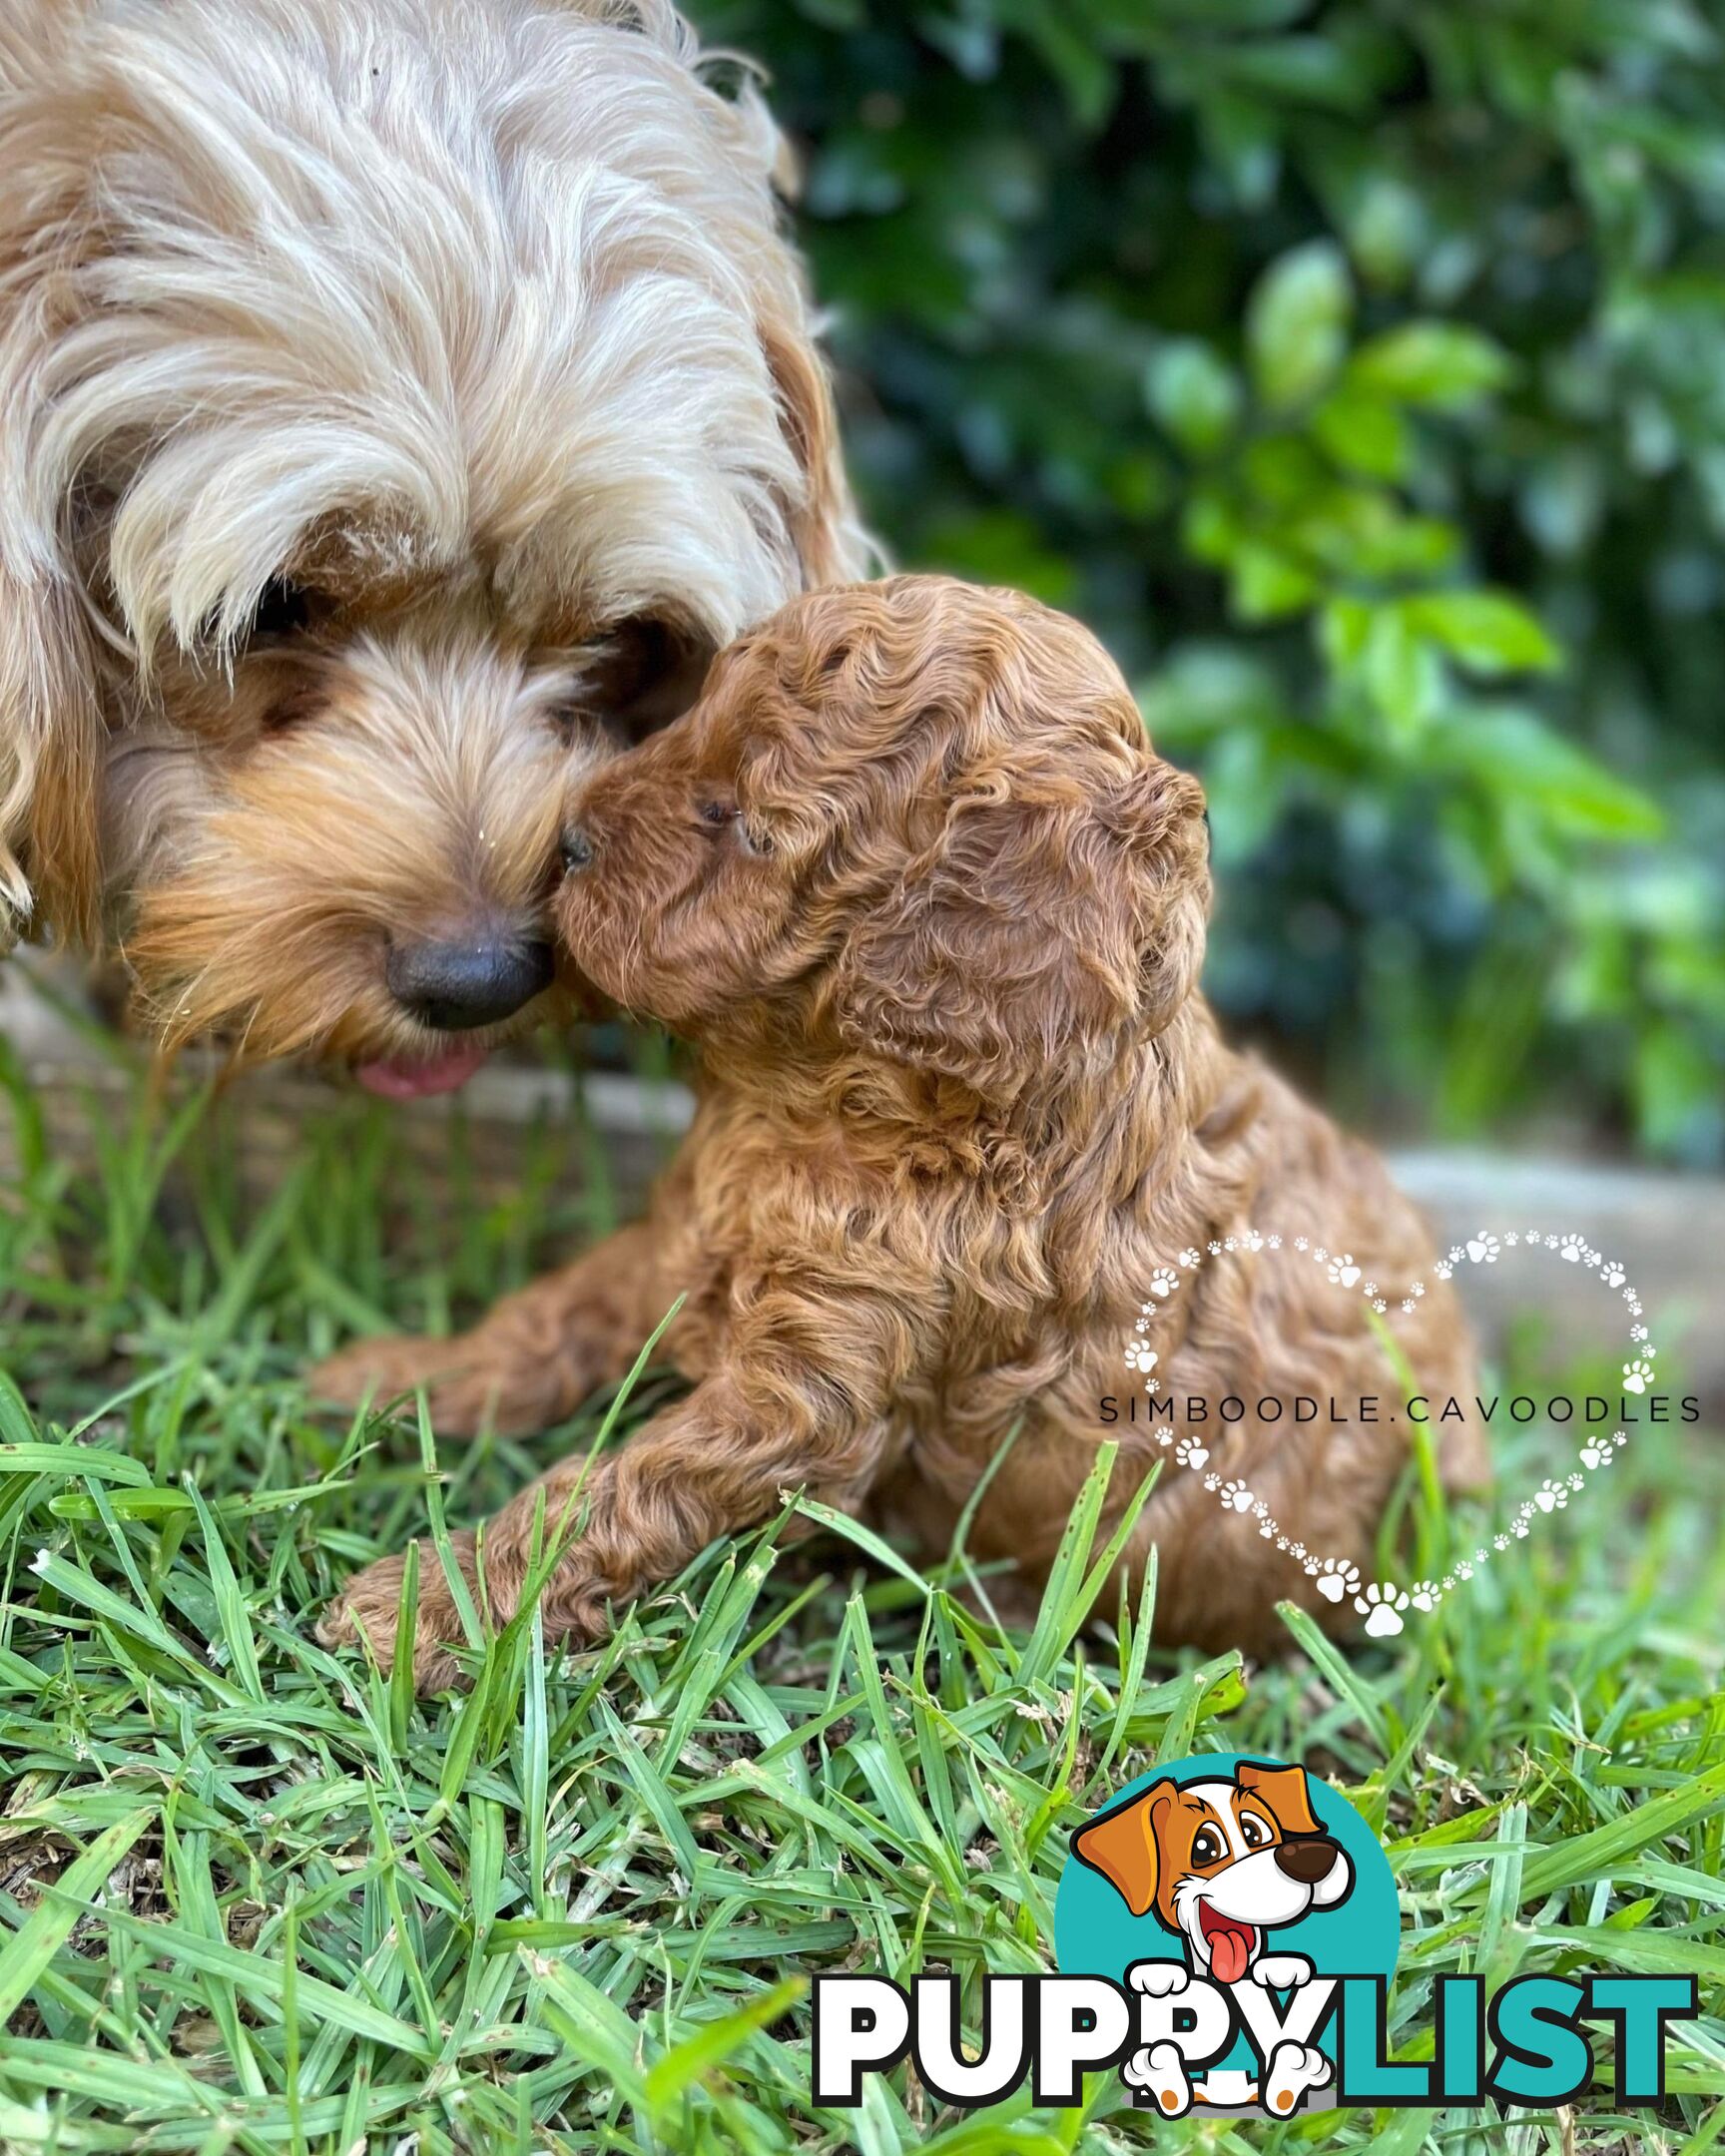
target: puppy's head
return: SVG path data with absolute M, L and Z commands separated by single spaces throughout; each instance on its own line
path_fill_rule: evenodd
M 933 577 L 910 577 L 806 596 L 722 656 L 684 721 L 575 790 L 559 928 L 576 963 L 619 999 L 700 1037 L 741 1032 L 785 1059 L 878 1057 L 958 1082 L 987 1101 L 1008 1102 L 1114 1063 L 1123 1044 L 1163 1027 L 1193 988 L 1201 961 L 1209 884 L 1200 788 L 1152 754 L 1130 694 L 1101 647 L 1077 624 L 1021 597 Z
M 1266 1931 L 1342 1901 L 1353 1887 L 1353 1868 L 1343 1848 L 1323 1831 L 1312 1809 L 1305 1770 L 1241 1762 L 1234 1779 L 1177 1784 L 1166 1779 L 1094 1820 L 1074 1838 L 1078 1859 L 1109 1880 L 1135 1916 L 1154 1912 L 1161 1925 L 1188 1940 L 1194 1963 L 1227 1984 L 1240 1981 L 1264 1949 Z
M 559 790 L 569 765 L 611 754 L 686 705 L 712 652 L 807 583 L 842 573 L 854 545 L 824 377 L 771 186 L 778 144 L 753 93 L 724 98 L 701 77 L 689 31 L 661 0 L 205 0 L 196 8 L 22 0 L 0 28 L 0 923 L 121 942 L 167 1035 L 219 1028 L 258 1053 L 305 1049 L 444 1070 L 533 1010 L 552 973 L 546 910 L 556 874 Z

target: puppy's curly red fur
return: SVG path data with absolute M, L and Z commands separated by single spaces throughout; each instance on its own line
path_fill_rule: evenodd
M 1108 1502 L 1122 1508 L 1162 1449 L 1144 1425 L 1101 1426 L 1101 1398 L 1131 1389 L 1121 1359 L 1155 1267 L 1244 1226 L 1347 1248 L 1396 1299 L 1433 1258 L 1424 1229 L 1375 1156 L 1224 1041 L 1197 987 L 1210 885 L 1201 789 L 1153 753 L 1125 684 L 1086 631 L 1026 599 L 934 578 L 906 578 L 801 598 L 722 657 L 688 717 L 582 785 L 570 807 L 571 871 L 557 909 L 572 959 L 625 1007 L 663 1019 L 699 1046 L 703 1075 L 698 1117 L 645 1222 L 503 1304 L 460 1342 L 362 1345 L 321 1374 L 335 1394 L 430 1381 L 438 1426 L 535 1427 L 623 1371 L 676 1296 L 687 1300 L 661 1346 L 694 1387 L 589 1473 L 569 1460 L 511 1502 L 462 1553 L 494 1617 L 516 1607 L 536 1530 L 571 1534 L 542 1599 L 547 1636 L 593 1637 L 611 1605 L 669 1577 L 711 1538 L 767 1518 L 788 1488 L 862 1508 L 937 1550 L 1004 1445 L 970 1529 L 971 1549 L 1043 1575 L 1102 1438 L 1124 1440 Z M 1243 1249 L 1189 1277 L 1149 1331 L 1166 1398 L 1352 1401 L 1399 1385 L 1363 1305 L 1288 1256 Z M 1157 1550 L 1160 1637 L 1262 1652 L 1279 1636 L 1273 1605 L 1288 1596 L 1332 1617 L 1299 1565 L 1182 1472 L 1158 1486 L 1120 1560 L 1135 1578 Z M 1293 1541 L 1362 1564 L 1409 1451 L 1407 1425 L 1350 1416 L 1296 1427 L 1269 1411 L 1202 1431 L 1218 1471 L 1247 1479 Z M 1467 1401 L 1473 1389 L 1468 1338 L 1452 1295 L 1438 1283 L 1394 1330 L 1421 1392 Z M 392 1559 L 351 1581 L 327 1628 L 391 1646 L 401 1563 Z M 419 1676 L 442 1682 L 459 1629 L 435 1564 L 420 1570 Z M 1452 1483 L 1482 1470 L 1475 1428 L 1442 1423 L 1441 1468 Z

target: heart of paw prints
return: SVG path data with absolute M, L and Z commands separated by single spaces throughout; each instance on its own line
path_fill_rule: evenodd
M 1374 1582 L 1362 1592 L 1358 1569 L 1347 1560 L 1317 1556 L 1289 1536 L 1242 1478 L 1226 1476 L 1226 1466 L 1203 1475 L 1204 1486 L 1224 1507 L 1255 1518 L 1260 1536 L 1300 1563 L 1321 1599 L 1339 1608 L 1351 1596 L 1370 1636 L 1389 1637 L 1404 1630 L 1408 1610 L 1429 1615 L 1453 1588 L 1472 1579 L 1480 1566 L 1527 1535 L 1532 1522 L 1563 1509 L 1586 1485 L 1587 1475 L 1608 1467 L 1628 1438 L 1621 1428 L 1609 1438 L 1589 1438 L 1576 1452 L 1579 1468 L 1560 1481 L 1546 1478 L 1491 1541 L 1456 1562 L 1440 1580 L 1422 1580 L 1406 1591 L 1391 1582 Z M 1403 1315 L 1416 1313 L 1428 1291 L 1423 1279 L 1381 1290 L 1349 1251 L 1336 1253 L 1303 1234 L 1292 1236 L 1246 1227 L 1182 1250 L 1176 1267 L 1159 1265 L 1151 1275 L 1138 1333 L 1150 1333 L 1186 1274 L 1236 1253 L 1282 1253 L 1320 1265 L 1330 1283 L 1345 1293 L 1359 1292 L 1378 1316 L 1389 1315 L 1393 1297 Z M 1449 1280 L 1458 1265 L 1494 1266 L 1502 1254 L 1519 1249 L 1554 1254 L 1564 1262 L 1593 1271 L 1602 1286 L 1619 1296 L 1633 1321 L 1632 1352 L 1622 1365 L 1623 1391 L 1641 1394 L 1655 1376 L 1655 1348 L 1641 1320 L 1642 1306 L 1621 1265 L 1589 1247 L 1578 1234 L 1478 1230 L 1438 1262 L 1433 1271 L 1440 1282 Z M 1183 1468 L 1201 1473 L 1211 1460 L 1211 1447 L 1161 1426 L 1155 1436 Z M 1141 1373 L 1151 1370 L 1159 1359 L 1142 1339 L 1128 1343 L 1127 1364 Z M 1162 1380 L 1148 1376 L 1145 1388 L 1154 1393 Z

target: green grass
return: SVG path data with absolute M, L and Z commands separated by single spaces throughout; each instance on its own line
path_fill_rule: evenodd
M 1304 1634 L 1278 1668 L 1164 1656 L 1132 1614 L 1108 1606 L 1086 1630 L 1082 1536 L 1028 1633 L 980 1618 L 959 1562 L 925 1580 L 842 1524 L 797 1540 L 783 1519 L 627 1613 L 605 1649 L 564 1661 L 528 1629 L 492 1651 L 466 1699 L 418 1704 L 395 1678 L 315 1645 L 310 1619 L 347 1570 L 422 1527 L 434 1479 L 450 1520 L 469 1518 L 595 1426 L 605 1402 L 538 1442 L 439 1447 L 429 1474 L 411 1423 L 348 1429 L 305 1408 L 296 1372 L 355 1326 L 444 1323 L 523 1277 L 550 1247 L 607 1225 L 602 1151 L 580 1132 L 526 1139 L 516 1195 L 487 1209 L 457 1147 L 436 1191 L 409 1176 L 386 1116 L 334 1108 L 271 1199 L 242 1196 L 231 1110 L 107 1112 L 96 1170 L 72 1175 L 15 1077 L 8 1082 L 21 1171 L 0 1195 L 0 1339 L 21 1392 L 0 1396 L 0 2146 L 9 2151 L 929 2151 L 1228 2148 L 1687 2150 L 1725 2145 L 1725 1724 L 1721 1458 L 1708 1434 L 1675 1427 L 1636 1440 L 1614 1477 L 1389 1646 L 1343 1654 Z M 1286 2125 L 1149 2124 L 1103 2075 L 1082 2112 L 945 2113 L 899 2071 L 854 2115 L 811 2108 L 806 1979 L 817 1970 L 953 1967 L 966 1977 L 1048 1967 L 1054 1885 L 1080 1813 L 1154 1761 L 1208 1748 L 1294 1756 L 1334 1775 L 1386 1838 L 1403 1896 L 1406 1945 L 1392 2012 L 1398 2053 L 1430 2045 L 1430 1984 L 1442 1971 L 1700 1970 L 1707 2017 L 1675 2037 L 1663 2112 L 1619 2117 L 1605 2089 L 1571 2116 L 1333 2112 Z M 1509 1492 L 1559 1456 L 1557 1436 L 1514 1433 L 1500 1455 Z

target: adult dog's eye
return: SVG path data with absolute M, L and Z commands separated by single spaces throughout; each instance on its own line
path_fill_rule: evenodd
M 1192 1850 L 1193 1862 L 1203 1865 L 1218 1862 L 1226 1853 L 1220 1836 L 1213 1829 L 1203 1828 L 1195 1835 Z
M 621 744 L 635 744 L 681 715 L 694 702 L 713 652 L 710 644 L 649 615 L 620 621 L 582 643 L 568 662 L 573 679 L 570 691 L 557 712 L 558 723 L 568 733 L 583 724 L 607 731 Z
M 305 630 L 312 621 L 316 596 L 308 589 L 283 575 L 269 581 L 260 595 L 249 630 L 249 638 L 253 641 L 290 636 Z

